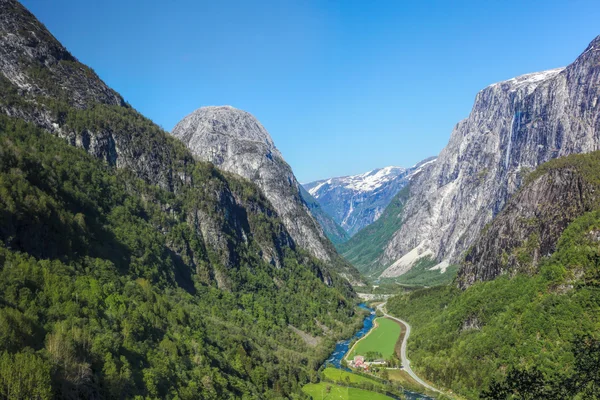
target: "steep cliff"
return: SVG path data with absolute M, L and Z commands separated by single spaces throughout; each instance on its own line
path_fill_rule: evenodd
M 401 216 L 405 205 L 410 195 L 410 186 L 405 186 L 391 201 L 382 214 L 375 222 L 367 226 L 345 243 L 338 246 L 340 253 L 348 260 L 363 274 L 368 277 L 377 278 L 385 268 L 380 265 L 377 261 L 382 255 L 386 245 L 395 232 L 401 227 L 402 221 Z
M 419 172 L 422 167 L 434 161 L 431 157 L 409 168 L 397 167 L 391 167 L 380 168 L 357 175 L 332 178 L 307 183 L 302 186 L 320 203 L 324 211 L 328 213 L 334 220 L 352 236 L 378 219 L 392 199 L 403 187 L 409 183 L 415 173 Z
M 346 242 L 350 237 L 348 233 L 326 212 L 321 204 L 301 185 L 299 187 L 299 191 L 302 198 L 312 215 L 321 227 L 329 240 L 336 246 Z
M 325 236 L 322 228 L 311 214 L 306 202 L 301 195 L 301 187 L 291 169 L 275 146 L 269 134 L 256 118 L 249 113 L 229 106 L 202 107 L 186 117 L 175 126 L 172 132 L 173 136 L 181 140 L 199 160 L 211 162 L 220 169 L 242 176 L 258 185 L 274 207 L 297 245 L 307 250 L 317 258 L 336 265 L 338 271 L 350 280 L 354 281 L 358 280 L 358 273 L 353 267 L 338 256 L 332 244 Z
M 525 75 L 489 86 L 477 94 L 470 116 L 456 125 L 448 144 L 441 152 L 436 162 L 411 182 L 411 197 L 404 208 L 402 225 L 389 242 L 379 262 L 389 267 L 386 276 L 396 276 L 406 269 L 398 268 L 403 256 L 415 250 L 419 256 L 430 255 L 445 263 L 457 260 L 475 239 L 481 230 L 504 206 L 511 195 L 517 191 L 527 173 L 548 160 L 574 153 L 589 152 L 600 148 L 600 37 L 597 37 L 569 67 Z

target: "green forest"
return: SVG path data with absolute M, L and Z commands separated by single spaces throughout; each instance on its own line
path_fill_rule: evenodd
M 284 247 L 284 265 L 278 268 L 260 257 L 260 235 L 273 235 L 281 224 L 275 214 L 256 212 L 247 216 L 253 235 L 245 246 L 229 249 L 239 257 L 235 265 L 224 265 L 217 249 L 206 246 L 192 220 L 199 208 L 217 214 L 227 212 L 217 206 L 207 192 L 227 189 L 257 209 L 270 207 L 252 184 L 223 175 L 208 164 L 194 163 L 192 173 L 193 179 L 204 184 L 184 186 L 175 194 L 140 180 L 126 169 L 116 169 L 59 139 L 20 120 L 0 116 L 0 378 L 0 398 L 30 399 L 69 398 L 278 398 L 300 392 L 301 385 L 315 379 L 317 369 L 338 337 L 348 335 L 361 323 L 346 286 L 328 287 L 319 278 L 324 266 L 303 252 Z M 289 328 L 289 324 L 321 339 L 319 346 L 311 347 Z

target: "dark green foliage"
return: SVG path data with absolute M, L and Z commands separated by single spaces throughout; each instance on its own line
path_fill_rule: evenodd
M 554 169 L 561 169 L 570 168 L 577 171 L 579 175 L 585 179 L 589 183 L 596 185 L 600 185 L 600 175 L 598 175 L 598 171 L 600 171 L 600 152 L 596 151 L 588 154 L 573 154 L 563 157 L 556 158 L 539 166 L 537 169 L 525 177 L 525 185 Z
M 495 400 L 519 399 L 526 400 L 533 400 L 544 399 L 548 400 L 555 399 L 563 399 L 556 392 L 556 388 L 549 384 L 543 374 L 538 370 L 534 368 L 530 371 L 517 369 L 513 369 L 509 371 L 505 379 L 501 382 L 493 382 L 488 390 L 481 394 L 482 399 Z
M 51 364 L 38 355 L 31 351 L 26 351 L 13 354 L 6 352 L 0 353 L 0 398 L 6 399 L 25 400 L 44 400 L 52 398 L 51 377 Z
M 326 265 L 294 247 L 280 219 L 254 184 L 217 171 L 211 164 L 196 162 L 185 146 L 127 105 L 119 95 L 105 85 L 91 69 L 79 63 L 20 3 L 10 0 L 1 6 L 2 36 L 12 35 L 3 52 L 4 71 L 12 69 L 19 77 L 19 86 L 0 73 L 0 114 L 15 118 L 0 117 L 0 398 L 277 398 L 295 396 L 301 385 L 316 377 L 316 371 L 339 337 L 348 336 L 362 322 L 354 313 L 354 295 L 349 285 Z M 318 346 L 309 347 L 289 325 L 322 339 Z M 66 139 L 61 140 L 22 121 L 28 121 Z
M 144 182 L 127 170 L 115 169 L 56 138 L 21 121 L 0 116 L 0 396 L 19 398 L 83 397 L 126 398 L 138 395 L 150 398 L 276 398 L 296 391 L 311 378 L 337 337 L 349 334 L 356 322 L 346 286 L 326 287 L 318 277 L 324 266 L 306 254 L 282 246 L 283 265 L 278 268 L 262 260 L 260 243 L 271 243 L 282 233 L 283 227 L 260 192 L 251 183 L 223 176 L 207 164 L 193 163 L 187 167 L 198 185 L 180 186 L 175 194 Z M 226 212 L 245 213 L 248 235 L 246 244 L 228 236 L 229 251 L 238 260 L 234 265 L 223 264 L 219 249 L 210 246 L 191 222 L 199 210 L 226 224 Z M 316 321 L 329 327 L 332 333 L 316 348 L 309 347 L 287 326 L 291 324 L 315 336 L 324 336 Z M 217 190 L 229 190 L 246 208 L 224 209 L 210 196 Z M 115 110 L 122 115 L 122 128 L 144 133 L 143 121 L 128 118 L 129 110 Z M 68 124 L 89 126 L 89 120 L 75 120 Z M 82 114 L 105 124 L 89 110 Z M 98 108 L 99 115 L 112 115 L 107 108 Z M 222 234 L 236 235 L 232 228 Z
M 521 399 L 529 399 L 533 400 L 542 399 L 555 400 L 570 399 L 600 399 L 600 341 L 590 336 L 578 336 L 573 340 L 572 347 L 575 360 L 572 375 L 567 375 L 556 373 L 543 374 L 535 368 L 531 370 L 517 369 L 511 369 L 504 379 L 492 382 L 487 390 L 482 393 L 482 398 L 490 400 Z
M 402 210 L 410 194 L 410 190 L 409 186 L 405 186 L 394 198 L 386 208 L 380 218 L 376 221 L 363 229 L 346 242 L 337 246 L 339 252 L 363 274 L 367 276 L 375 276 L 382 272 L 386 267 L 377 263 L 378 259 L 383 253 L 385 247 L 395 232 L 399 230 L 402 225 Z

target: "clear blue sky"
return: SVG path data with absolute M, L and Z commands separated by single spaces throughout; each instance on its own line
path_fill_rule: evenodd
M 600 31 L 600 2 L 579 0 L 559 1 L 350 1 L 309 1 L 273 0 L 250 1 L 142 0 L 22 0 L 25 4 L 76 57 L 91 67 L 137 109 L 169 131 L 183 117 L 200 106 L 228 104 L 251 112 L 264 124 L 301 182 L 333 176 L 353 174 L 388 165 L 409 166 L 426 157 L 437 154 L 445 145 L 455 124 L 469 114 L 476 93 L 489 84 L 524 73 L 564 66 L 572 61 Z

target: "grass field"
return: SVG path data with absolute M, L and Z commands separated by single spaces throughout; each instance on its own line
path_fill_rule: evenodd
M 333 368 L 326 368 L 323 372 L 324 376 L 329 379 L 336 382 L 346 382 L 347 377 L 351 383 L 370 383 L 374 385 L 383 387 L 384 385 L 380 382 L 376 380 L 356 374 L 339 369 Z
M 406 371 L 398 369 L 388 369 L 388 375 L 390 380 L 399 383 L 405 387 L 410 390 L 417 391 L 424 391 L 425 389 L 410 376 Z
M 400 335 L 401 329 L 400 325 L 392 320 L 385 318 L 377 318 L 376 322 L 378 326 L 355 345 L 349 357 L 351 359 L 356 355 L 364 355 L 368 352 L 377 352 L 381 353 L 383 358 L 386 359 L 393 355 L 395 347 Z
M 313 400 L 389 400 L 391 398 L 382 394 L 365 390 L 354 388 L 349 388 L 325 382 L 314 384 L 307 384 L 302 389 L 305 393 L 312 397 Z M 327 386 L 331 387 L 329 393 L 327 393 Z

